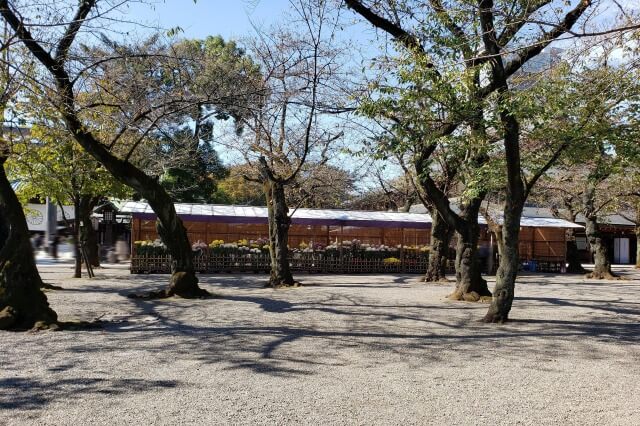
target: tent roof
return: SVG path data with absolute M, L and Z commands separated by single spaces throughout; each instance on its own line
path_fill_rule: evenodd
M 522 227 L 537 227 L 542 228 L 546 227 L 559 228 L 583 228 L 583 226 L 579 225 L 563 219 L 554 218 L 538 217 L 533 217 L 523 216 L 520 223 Z M 484 218 L 481 218 L 480 223 L 485 223 Z M 502 221 L 502 217 L 499 220 L 500 224 Z
M 389 212 L 299 208 L 292 213 L 292 224 L 313 225 L 336 225 L 370 227 L 393 227 L 416 228 L 429 228 L 431 224 L 431 217 L 427 214 Z M 177 213 L 183 218 L 189 220 L 234 223 L 267 223 L 268 214 L 267 207 L 224 205 L 175 203 Z M 127 212 L 144 219 L 154 219 L 155 215 L 147 202 L 126 201 L 121 205 L 120 212 Z
M 313 225 L 334 225 L 372 227 L 380 227 L 429 228 L 431 224 L 431 217 L 426 213 L 410 213 L 324 209 L 315 209 L 299 208 L 292 215 L 292 224 Z M 233 223 L 266 223 L 268 215 L 267 207 L 182 203 L 175 203 L 177 213 L 186 220 Z M 559 218 L 522 216 L 521 226 L 525 227 L 558 228 L 582 228 L 582 226 Z M 120 212 L 125 213 L 131 213 L 135 216 L 144 219 L 155 219 L 155 215 L 147 202 L 125 201 L 118 205 Z M 479 224 L 486 224 L 484 217 L 479 216 Z M 502 222 L 502 218 L 498 216 L 498 222 Z
M 521 220 L 521 227 L 534 227 L 543 228 L 547 227 L 554 228 L 583 228 L 583 226 L 566 220 L 554 217 L 549 209 L 535 208 L 525 208 Z M 500 211 L 492 210 L 491 213 L 496 221 L 501 224 L 503 223 L 503 213 Z M 411 206 L 411 211 L 417 213 L 422 213 L 426 212 L 424 205 L 420 204 Z M 478 222 L 483 225 L 486 225 L 486 220 L 483 215 L 479 215 Z M 452 203 L 452 210 L 459 211 L 458 205 Z

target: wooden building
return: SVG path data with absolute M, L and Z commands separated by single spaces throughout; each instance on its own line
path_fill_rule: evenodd
M 607 252 L 609 256 L 609 261 L 613 264 L 636 264 L 638 240 L 635 231 L 636 225 L 622 215 L 616 214 L 604 215 L 598 220 L 598 229 L 602 237 L 602 241 L 607 247 Z M 581 257 L 581 260 L 585 263 L 593 263 L 593 257 L 588 245 L 586 236 L 583 228 L 576 233 L 576 240 Z M 584 219 L 579 216 L 576 223 L 584 224 Z
M 431 217 L 425 213 L 412 213 L 303 209 L 298 209 L 293 213 L 288 242 L 292 250 L 292 267 L 296 269 L 332 272 L 382 272 L 386 271 L 425 272 L 430 239 Z M 195 250 L 206 250 L 209 263 L 198 268 L 203 271 L 216 271 L 219 265 L 210 263 L 214 251 L 229 252 L 239 245 L 256 251 L 243 255 L 254 259 L 263 256 L 261 261 L 243 262 L 239 254 L 225 262 L 234 264 L 223 269 L 236 269 L 243 265 L 248 269 L 260 270 L 268 266 L 268 255 L 258 252 L 268 238 L 267 209 L 263 207 L 187 204 L 176 204 L 176 209 L 183 221 Z M 525 268 L 560 272 L 565 261 L 566 249 L 565 229 L 579 226 L 560 219 L 549 218 L 523 217 L 520 247 L 521 259 Z M 126 202 L 120 208 L 120 212 L 131 214 L 132 270 L 136 273 L 168 268 L 168 263 L 159 262 L 162 266 L 146 267 L 143 258 L 154 252 L 150 248 L 158 237 L 155 225 L 156 216 L 145 202 Z M 495 241 L 483 225 L 478 249 L 485 269 L 490 272 L 497 263 Z M 322 259 L 328 257 L 332 249 L 342 258 L 335 271 L 327 267 Z M 162 254 L 162 247 L 157 243 L 158 253 Z M 357 268 L 350 264 L 362 265 Z
M 394 246 L 427 246 L 429 242 L 431 220 L 430 216 L 407 213 L 304 209 L 299 209 L 294 212 L 289 233 L 290 247 L 297 247 L 301 244 L 319 243 L 325 246 L 335 243 L 357 240 L 364 244 Z M 268 235 L 267 211 L 265 207 L 183 204 L 176 204 L 176 208 L 186 227 L 191 242 L 220 240 L 232 242 L 244 239 L 251 240 L 266 239 Z M 132 212 L 132 237 L 134 241 L 153 240 L 158 237 L 155 225 L 156 216 L 145 203 L 128 203 L 120 210 Z

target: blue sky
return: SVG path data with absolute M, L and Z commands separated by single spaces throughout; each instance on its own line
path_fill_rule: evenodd
M 183 36 L 187 38 L 202 38 L 208 35 L 221 35 L 227 39 L 237 39 L 254 33 L 252 25 L 263 27 L 282 20 L 283 15 L 290 7 L 289 0 L 198 0 L 194 4 L 194 0 L 157 0 L 150 6 L 146 4 L 141 4 L 131 7 L 130 18 L 151 26 L 157 26 L 167 29 L 179 26 L 184 30 Z
M 220 35 L 224 38 L 237 40 L 255 34 L 254 27 L 266 29 L 272 24 L 286 22 L 288 11 L 292 11 L 290 0 L 198 0 L 194 4 L 194 0 L 152 0 L 152 5 L 141 3 L 127 5 L 126 19 L 154 28 L 158 27 L 166 30 L 179 26 L 183 31 L 178 37 L 191 38 L 203 38 L 209 35 Z M 367 55 L 377 54 L 377 45 L 369 42 L 373 37 L 373 32 L 368 24 L 360 22 L 354 26 L 349 26 L 338 36 L 357 41 L 360 46 L 364 46 Z M 237 161 L 236 155 L 221 147 L 217 147 L 222 160 L 228 163 Z M 355 19 L 355 15 L 345 11 L 345 15 L 350 22 Z M 354 54 L 351 59 L 359 61 L 360 57 Z M 217 129 L 223 132 L 227 129 L 222 125 Z M 137 32 L 141 31 L 138 27 Z

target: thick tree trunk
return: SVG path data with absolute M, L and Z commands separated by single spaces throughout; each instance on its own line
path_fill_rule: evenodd
M 426 173 L 427 166 L 417 159 L 415 165 L 420 177 L 420 181 L 428 200 L 438 211 L 442 219 L 457 232 L 458 238 L 456 260 L 456 289 L 448 297 L 453 300 L 477 301 L 491 294 L 487 287 L 486 281 L 482 278 L 477 257 L 477 246 L 479 235 L 478 215 L 480 206 L 484 198 L 484 194 L 475 198 L 464 206 L 460 214 L 456 214 L 450 207 L 449 201 L 446 195 Z
M 448 258 L 449 246 L 452 232 L 450 227 L 434 207 L 430 212 L 432 219 L 431 236 L 428 266 L 424 281 L 429 282 L 447 281 L 446 276 L 446 266 Z
M 288 237 L 290 223 L 289 210 L 286 203 L 284 185 L 278 181 L 268 180 L 265 184 L 265 190 L 267 201 L 269 225 L 269 233 L 271 268 L 269 284 L 273 287 L 284 287 L 296 285 L 289 266 Z
M 507 321 L 515 295 L 515 282 L 517 277 L 519 265 L 519 240 L 520 224 L 523 208 L 528 195 L 528 190 L 522 175 L 520 149 L 520 126 L 515 116 L 509 109 L 508 87 L 502 61 L 499 57 L 493 64 L 492 73 L 494 81 L 498 84 L 500 119 L 504 132 L 504 142 L 507 180 L 502 232 L 503 243 L 502 247 L 503 251 L 496 274 L 496 280 L 491 304 L 482 321 L 489 323 L 503 323 Z M 481 17 L 482 27 L 485 32 L 491 24 L 487 22 L 486 12 L 482 12 Z M 495 44 L 490 43 L 485 34 L 485 44 L 497 49 Z M 490 10 L 484 2 L 481 6 L 485 11 Z M 535 178 L 529 181 L 529 185 L 535 184 Z
M 566 249 L 567 261 L 568 262 L 567 273 L 572 274 L 583 274 L 587 272 L 582 266 L 580 259 L 579 251 L 577 245 L 575 238 L 575 233 L 573 229 L 567 229 L 567 245 Z
M 636 238 L 636 259 L 635 268 L 640 269 L 640 204 L 639 202 L 636 206 L 635 234 Z
M 635 228 L 636 242 L 636 262 L 635 267 L 636 269 L 640 269 L 640 212 L 638 215 L 638 223 Z
M 585 218 L 585 230 L 589 244 L 591 253 L 594 260 L 594 267 L 593 271 L 587 274 L 585 278 L 598 279 L 615 279 L 619 277 L 612 272 L 607 248 L 605 244 L 603 243 L 601 235 L 598 229 L 597 218 L 595 215 L 590 215 Z
M 583 193 L 583 204 L 585 220 L 585 231 L 589 245 L 594 261 L 594 270 L 585 276 L 586 278 L 599 279 L 613 279 L 618 278 L 611 270 L 611 265 L 606 246 L 602 241 L 602 237 L 599 231 L 597 221 L 597 210 L 595 206 L 596 190 L 599 176 L 597 170 L 593 172 Z
M 75 257 L 74 274 L 74 278 L 81 278 L 82 262 L 81 242 L 80 217 L 80 204 L 79 200 L 74 200 L 74 219 L 73 223 L 74 227 L 74 234 L 73 238 Z
M 66 103 L 63 107 L 62 112 L 68 128 L 80 145 L 99 162 L 117 179 L 135 190 L 146 199 L 157 217 L 157 230 L 171 257 L 171 275 L 169 287 L 162 291 L 152 292 L 146 295 L 132 295 L 132 297 L 142 296 L 148 298 L 178 296 L 187 298 L 206 297 L 209 293 L 199 287 L 193 263 L 193 254 L 186 230 L 181 219 L 177 215 L 172 199 L 158 181 L 127 161 L 119 159 L 109 152 L 92 134 L 84 129 L 73 109 L 73 90 L 63 80 L 60 84 L 60 91 Z
M 41 289 L 43 285 L 35 263 L 26 220 L 20 203 L 12 189 L 5 173 L 4 167 L 5 157 L 0 162 L 0 219 L 0 225 L 2 229 L 0 241 L 0 329 L 14 329 L 51 328 L 57 325 L 57 315 L 49 306 L 47 299 Z
M 176 214 L 174 206 L 167 193 L 162 189 L 154 199 L 147 198 L 158 218 L 156 224 L 157 232 L 171 255 L 171 279 L 169 287 L 164 291 L 164 295 L 168 297 L 175 295 L 186 298 L 206 297 L 209 293 L 199 287 L 194 267 L 192 248 L 182 221 Z
M 487 313 L 483 319 L 484 322 L 495 323 L 505 323 L 508 319 L 508 315 L 511 309 L 514 297 L 515 285 L 519 264 L 519 240 L 520 222 L 524 201 L 518 201 L 511 198 L 507 197 L 504 213 L 504 223 L 502 229 L 503 242 L 502 247 L 503 252 L 500 258 L 499 266 L 496 275 L 496 283 L 494 288 L 492 302 Z
M 491 293 L 488 288 L 486 280 L 482 279 L 477 248 L 479 237 L 479 228 L 478 219 L 479 209 L 482 202 L 482 198 L 477 198 L 470 201 L 468 205 L 462 206 L 461 216 L 464 221 L 464 225 L 459 224 L 457 231 L 456 260 L 455 259 L 456 273 L 456 287 L 453 293 L 447 297 L 452 300 L 478 301 L 491 297 Z
M 80 200 L 80 217 L 83 224 L 81 237 L 81 241 L 86 251 L 88 259 L 92 267 L 100 267 L 100 257 L 96 231 L 93 229 L 93 225 L 91 219 L 91 214 L 97 202 L 98 197 L 82 196 Z

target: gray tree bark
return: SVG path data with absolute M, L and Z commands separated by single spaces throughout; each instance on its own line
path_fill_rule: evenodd
M 12 189 L 4 169 L 5 158 L 0 158 L 0 329 L 13 329 L 48 328 L 57 327 L 57 313 L 50 308 L 46 297 L 41 289 L 44 285 L 39 275 L 35 262 L 26 219 L 21 204 Z
M 33 55 L 45 67 L 55 80 L 60 103 L 59 109 L 69 131 L 82 148 L 97 160 L 117 179 L 137 191 L 142 197 L 146 198 L 158 219 L 157 225 L 158 233 L 171 255 L 171 277 L 169 287 L 164 290 L 150 293 L 142 297 L 167 297 L 175 295 L 188 298 L 208 296 L 208 292 L 199 287 L 193 264 L 193 256 L 190 243 L 184 225 L 176 213 L 172 199 L 158 181 L 130 163 L 127 159 L 118 158 L 83 125 L 77 113 L 75 103 L 74 82 L 65 69 L 68 52 L 85 19 L 96 4 L 96 0 L 85 0 L 79 4 L 74 21 L 67 26 L 65 35 L 56 46 L 54 58 L 49 50 L 44 49 L 5 1 L 1 3 L 0 13 Z
M 597 213 L 595 205 L 596 181 L 590 181 L 587 186 L 583 194 L 583 204 L 585 220 L 585 231 L 589 245 L 594 261 L 594 270 L 586 275 L 587 278 L 598 279 L 615 279 L 619 277 L 612 272 L 607 248 L 602 239 L 601 233 L 599 232 L 597 220 Z
M 478 301 L 482 299 L 491 297 L 491 293 L 488 288 L 486 280 L 482 279 L 478 254 L 479 227 L 478 220 L 479 209 L 483 198 L 475 198 L 467 204 L 462 206 L 460 216 L 464 221 L 458 224 L 456 231 L 457 235 L 456 256 L 456 287 L 453 293 L 447 297 L 452 300 Z
M 446 266 L 448 258 L 449 247 L 452 231 L 451 229 L 435 208 L 430 211 L 432 219 L 431 236 L 428 266 L 424 281 L 431 282 L 447 281 L 446 274 Z
M 286 287 L 296 285 L 291 272 L 289 264 L 288 235 L 291 221 L 288 214 L 289 210 L 286 202 L 284 186 L 282 183 L 274 180 L 267 180 L 264 184 L 265 191 L 268 210 L 270 254 L 271 266 L 269 285 L 273 287 Z
M 82 229 L 81 238 L 82 243 L 86 250 L 89 261 L 92 267 L 100 267 L 100 258 L 97 234 L 93 227 L 91 219 L 91 215 L 95 207 L 99 197 L 82 196 L 80 200 L 80 209 L 79 207 L 81 221 L 84 225 Z
M 575 233 L 573 229 L 568 229 L 567 232 L 568 237 L 566 251 L 567 249 L 567 261 L 568 265 L 567 269 L 567 273 L 574 274 L 583 274 L 587 272 L 582 266 L 580 258 L 579 252 L 575 238 Z

